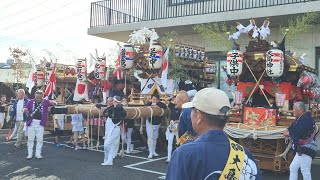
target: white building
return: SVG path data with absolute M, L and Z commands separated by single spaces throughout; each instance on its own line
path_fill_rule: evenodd
M 148 28 L 155 28 L 160 35 L 166 32 L 176 31 L 179 35 L 179 39 L 181 43 L 197 46 L 205 47 L 207 55 L 211 58 L 219 60 L 225 60 L 225 57 L 217 54 L 219 47 L 215 47 L 204 41 L 200 35 L 193 30 L 194 25 L 198 24 L 214 22 L 225 22 L 229 25 L 233 25 L 237 20 L 245 25 L 249 24 L 248 20 L 252 17 L 256 20 L 257 25 L 261 26 L 264 20 L 269 16 L 270 20 L 271 36 L 267 37 L 269 41 L 274 40 L 281 41 L 282 37 L 280 30 L 280 25 L 287 24 L 288 20 L 307 12 L 316 11 L 320 11 L 320 0 L 104 0 L 106 1 L 92 2 L 91 7 L 90 27 L 87 34 L 123 42 L 128 40 L 128 36 L 134 30 L 140 29 L 144 26 Z M 305 51 L 308 55 L 305 61 L 309 66 L 320 70 L 320 27 L 319 23 L 300 35 L 300 39 L 285 48 L 288 50 L 295 51 L 301 54 Z

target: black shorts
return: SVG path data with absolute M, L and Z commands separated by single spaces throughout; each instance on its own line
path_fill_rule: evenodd
M 63 130 L 61 130 L 57 128 L 55 128 L 55 130 L 53 134 L 56 136 L 62 136 L 63 134 Z

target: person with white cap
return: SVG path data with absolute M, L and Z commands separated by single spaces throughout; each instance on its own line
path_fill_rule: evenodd
M 122 119 L 126 117 L 126 112 L 122 106 L 121 103 L 121 97 L 119 96 L 114 96 L 113 101 L 113 106 L 111 106 L 104 110 L 104 114 L 108 117 L 105 126 L 105 130 L 104 151 L 104 162 L 100 165 L 104 166 L 108 165 L 109 166 L 113 165 L 113 161 L 114 155 L 116 152 L 116 146 L 119 145 L 120 137 L 120 125 L 122 121 Z
M 238 179 L 242 180 L 261 179 L 260 171 L 252 155 L 248 150 L 227 137 L 223 131 L 223 129 L 227 121 L 228 113 L 230 109 L 229 99 L 225 92 L 214 88 L 205 88 L 197 92 L 192 101 L 183 105 L 184 108 L 192 108 L 191 117 L 193 129 L 200 135 L 197 140 L 181 146 L 174 152 L 168 167 L 166 177 L 167 180 L 171 180 L 218 179 Z

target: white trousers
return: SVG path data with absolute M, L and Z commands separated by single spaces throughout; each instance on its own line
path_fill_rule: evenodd
M 104 142 L 104 163 L 111 163 L 113 162 L 114 154 L 116 147 L 119 142 L 116 142 L 120 140 L 120 127 L 118 126 L 116 126 L 112 129 L 111 130 L 112 132 L 108 133 L 110 134 L 106 136 Z M 108 129 L 106 127 L 106 131 L 105 133 L 107 134 Z
M 9 140 L 14 139 L 12 138 L 16 137 L 17 130 L 17 126 L 15 123 L 15 126 L 9 138 Z
M 131 135 L 132 137 L 133 128 L 128 128 L 127 132 L 123 132 L 125 131 L 123 129 L 122 137 L 122 141 L 127 144 L 127 151 L 129 151 L 131 146 L 131 140 L 132 142 Z
M 35 137 L 36 137 L 37 142 L 36 147 L 36 151 L 35 155 L 38 156 L 42 155 L 41 154 L 43 143 L 43 141 L 44 127 L 40 125 L 40 120 L 32 120 L 32 123 L 30 127 L 28 127 L 28 140 L 27 144 L 28 148 L 28 155 L 32 155 L 33 153 L 33 149 Z
M 172 153 L 174 138 L 176 135 L 177 137 L 177 133 L 172 132 L 168 132 L 167 134 L 166 132 L 168 142 L 168 146 L 167 151 L 168 149 L 167 161 L 170 161 Z
M 1 130 L 4 124 L 5 118 L 5 113 L 0 113 L 0 128 Z
M 312 159 L 310 156 L 303 154 L 300 157 L 297 152 L 290 166 L 290 175 L 289 180 L 297 180 L 298 178 L 298 173 L 299 167 L 301 170 L 301 174 L 302 172 L 303 178 L 305 180 L 310 180 L 312 179 L 311 174 L 311 167 Z
M 155 153 L 156 148 L 157 140 L 159 133 L 160 124 L 158 125 L 153 125 L 147 121 L 146 122 L 146 129 L 148 140 L 147 144 L 148 143 L 149 153 L 150 155 L 154 155 L 156 152 Z

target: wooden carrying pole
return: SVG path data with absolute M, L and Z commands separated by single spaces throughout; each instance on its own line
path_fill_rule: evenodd
M 162 109 L 159 107 L 155 107 L 143 106 L 141 107 L 124 107 L 124 108 L 127 113 L 126 117 L 123 119 L 137 119 L 141 118 L 150 117 L 152 113 L 153 116 L 167 116 L 169 113 L 168 107 L 167 109 Z M 87 104 L 82 104 L 80 105 L 68 105 L 60 107 L 54 107 L 57 109 L 61 108 L 62 109 L 67 109 L 67 113 L 65 114 L 76 114 L 80 113 L 85 114 L 85 115 L 89 113 L 95 117 L 99 117 L 100 108 L 99 110 L 94 104 L 90 104 L 86 105 Z

